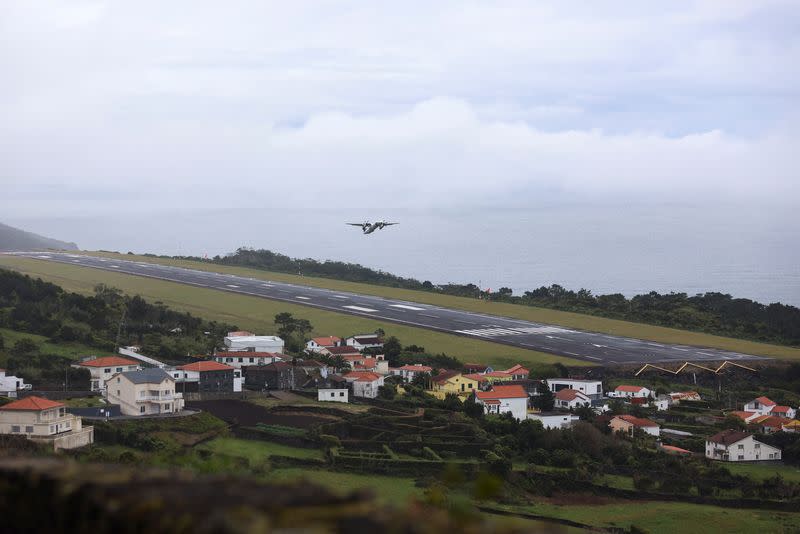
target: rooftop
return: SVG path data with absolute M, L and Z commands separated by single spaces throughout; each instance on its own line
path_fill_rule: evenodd
M 116 356 L 107 356 L 79 362 L 79 366 L 90 367 L 102 367 L 125 366 L 135 366 L 139 364 L 136 361 Z
M 476 395 L 480 400 L 515 398 L 528 398 L 528 394 L 522 386 L 516 385 L 507 385 L 505 386 L 494 386 L 491 391 L 477 391 Z
M 233 370 L 233 367 L 215 361 L 205 360 L 201 361 L 195 362 L 178 367 L 178 369 L 189 371 L 207 372 L 208 371 L 222 371 Z
M 720 432 L 708 438 L 707 441 L 724 445 L 730 445 L 738 442 L 750 436 L 750 434 L 746 432 L 730 429 Z
M 639 392 L 646 388 L 642 387 L 644 386 L 626 385 L 620 385 L 615 388 L 615 391 L 626 392 Z
M 172 380 L 171 376 L 162 369 L 158 368 L 148 368 L 141 370 L 124 372 L 120 374 L 135 384 L 152 383 L 160 383 L 166 380 Z
M 49 400 L 41 397 L 33 396 L 29 396 L 20 400 L 12 402 L 1 407 L 0 410 L 15 410 L 38 411 L 65 406 L 63 403 Z
M 555 393 L 554 396 L 557 400 L 570 401 L 575 400 L 576 398 L 580 398 L 589 399 L 586 395 L 579 391 L 572 389 L 562 389 Z
M 755 401 L 758 402 L 763 405 L 768 406 L 773 406 L 777 404 L 766 396 L 762 396 L 757 398 L 756 397 Z
M 659 425 L 655 422 L 651 420 L 644 418 L 640 418 L 630 415 L 619 415 L 615 417 L 629 423 L 637 427 L 658 427 Z

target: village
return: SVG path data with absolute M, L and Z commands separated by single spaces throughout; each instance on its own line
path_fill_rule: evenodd
M 69 408 L 64 403 L 30 394 L 33 385 L 0 369 L 0 394 L 15 400 L 0 407 L 0 433 L 22 436 L 63 450 L 93 443 L 92 427 L 82 423 L 82 418 L 105 420 L 173 416 L 190 413 L 191 402 L 243 398 L 250 394 L 276 395 L 294 392 L 314 397 L 319 403 L 369 403 L 376 400 L 391 400 L 413 388 L 434 399 L 475 403 L 485 416 L 506 416 L 518 421 L 539 421 L 544 429 L 567 429 L 582 419 L 606 426 L 611 432 L 631 437 L 640 436 L 650 439 L 653 447 L 669 455 L 701 455 L 720 462 L 780 462 L 782 450 L 763 441 L 762 435 L 800 432 L 796 406 L 780 405 L 764 395 L 747 401 L 738 409 L 724 411 L 710 410 L 704 419 L 702 407 L 709 405 L 696 390 L 658 391 L 642 385 L 615 382 L 613 386 L 600 380 L 581 377 L 537 378 L 521 364 L 503 370 L 469 362 L 457 369 L 437 368 L 419 363 L 390 367 L 382 351 L 384 341 L 379 333 L 309 338 L 300 357 L 283 354 L 284 342 L 279 336 L 263 336 L 239 330 L 225 335 L 224 346 L 207 358 L 199 357 L 184 365 L 169 366 L 139 352 L 139 347 L 120 347 L 118 355 L 85 358 L 72 366 L 89 372 L 90 391 L 98 400 L 94 407 Z M 696 410 L 694 420 L 709 422 L 702 450 L 692 450 L 675 445 L 694 435 L 668 415 L 688 406 Z

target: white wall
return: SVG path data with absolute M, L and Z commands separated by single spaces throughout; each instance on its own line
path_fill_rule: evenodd
M 318 401 L 325 402 L 336 402 L 349 403 L 349 389 L 318 389 Z
M 551 414 L 545 415 L 533 413 L 526 414 L 528 419 L 541 421 L 543 426 L 545 429 L 564 428 L 571 426 L 575 422 L 579 420 L 578 416 L 570 414 Z
M 477 402 L 484 404 L 484 409 L 486 413 L 502 414 L 510 412 L 514 418 L 521 421 L 525 419 L 527 415 L 527 398 L 509 398 L 507 399 L 498 399 L 500 404 L 485 404 L 483 399 L 477 399 Z
M 706 441 L 706 449 L 705 453 L 706 457 L 717 460 L 736 462 L 741 461 L 760 461 L 781 460 L 781 450 L 763 443 L 758 442 L 753 436 L 749 436 L 736 443 L 726 446 L 708 441 Z

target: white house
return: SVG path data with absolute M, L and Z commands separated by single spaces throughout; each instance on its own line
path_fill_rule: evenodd
M 579 416 L 568 413 L 546 412 L 541 412 L 537 413 L 528 413 L 527 418 L 531 420 L 536 420 L 541 421 L 544 428 L 547 429 L 552 429 L 567 428 L 580 420 Z
M 749 461 L 768 461 L 781 460 L 781 449 L 756 441 L 752 435 L 745 432 L 730 429 L 718 433 L 710 437 L 706 441 L 705 456 L 713 460 L 736 462 Z
M 323 337 L 317 337 L 313 338 L 306 343 L 305 350 L 309 352 L 319 352 L 323 349 L 327 349 L 333 347 L 337 347 L 343 345 L 343 340 L 336 336 L 327 336 Z
M 76 448 L 93 443 L 93 426 L 83 427 L 81 418 L 66 412 L 65 404 L 34 396 L 29 396 L 0 407 L 0 434 L 22 435 L 30 440 L 51 445 L 55 450 Z
M 491 391 L 476 391 L 476 401 L 484 406 L 485 413 L 490 414 L 496 414 L 511 413 L 514 418 L 521 421 L 527 417 L 528 395 L 524 388 L 519 385 L 493 386 Z
M 640 418 L 629 415 L 617 415 L 609 423 L 609 427 L 615 432 L 621 432 L 633 436 L 634 430 L 638 429 L 647 434 L 658 437 L 660 434 L 660 426 L 654 421 L 644 418 Z
M 228 351 L 240 351 L 263 352 L 282 353 L 284 349 L 284 342 L 279 336 L 225 336 L 224 343 Z
M 0 369 L 0 396 L 11 398 L 16 398 L 19 390 L 27 390 L 32 389 L 32 385 L 24 382 L 24 379 L 11 375 L 7 375 L 5 369 Z
M 563 389 L 572 389 L 580 392 L 590 397 L 590 399 L 595 400 L 602 398 L 603 394 L 603 390 L 602 381 L 594 380 L 585 380 L 562 378 L 551 378 L 546 380 L 549 389 L 554 393 Z
M 554 395 L 554 404 L 556 408 L 573 409 L 584 406 L 591 406 L 591 400 L 588 396 L 579 391 L 571 389 L 563 389 L 558 391 Z
M 354 348 L 360 351 L 369 348 L 379 348 L 383 347 L 383 341 L 375 334 L 363 334 L 361 335 L 356 335 L 346 338 L 345 344 Z
M 283 354 L 270 352 L 232 351 L 234 352 L 218 352 L 212 357 L 216 362 L 230 366 L 238 369 L 249 366 L 261 366 L 277 362 L 283 361 Z
M 185 403 L 182 394 L 175 392 L 175 379 L 162 369 L 154 368 L 149 368 L 143 370 L 124 372 L 115 375 L 106 382 L 105 395 L 109 403 L 119 405 L 122 414 L 135 416 L 146 415 L 154 415 L 181 412 Z
M 349 403 L 349 390 L 346 388 L 320 388 L 318 391 L 318 401 L 323 402 L 332 402 Z
M 621 385 L 616 387 L 614 391 L 608 393 L 608 397 L 625 398 L 647 398 L 651 396 L 653 392 L 649 389 L 643 386 L 629 385 Z
M 388 368 L 388 374 L 393 375 L 401 376 L 405 382 L 410 382 L 416 377 L 423 374 L 430 374 L 433 369 L 429 366 L 418 364 L 413 365 L 406 365 L 396 368 Z
M 107 380 L 111 378 L 114 374 L 130 371 L 134 371 L 140 368 L 138 362 L 129 359 L 116 356 L 107 356 L 109 357 L 92 358 L 80 361 L 70 367 L 87 369 L 90 374 L 90 391 L 98 391 L 102 390 Z
M 761 396 L 751 401 L 744 405 L 744 411 L 757 413 L 760 415 L 770 415 L 772 410 L 777 404 L 767 397 Z
M 351 384 L 353 391 L 353 395 L 357 397 L 376 398 L 378 394 L 378 388 L 384 385 L 384 376 L 370 371 L 352 371 L 342 376 L 346 381 Z

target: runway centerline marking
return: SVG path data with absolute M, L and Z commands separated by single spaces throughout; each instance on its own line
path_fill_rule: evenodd
M 390 307 L 408 310 L 415 311 L 421 311 L 425 309 L 423 308 L 401 304 L 391 304 Z
M 309 297 L 301 296 L 296 296 L 295 298 L 303 300 L 310 300 L 310 298 Z
M 357 311 L 372 313 L 376 312 L 379 310 L 352 305 L 347 305 L 342 307 L 345 308 Z
M 237 285 L 231 284 L 227 284 L 226 287 L 235 288 L 239 288 L 239 286 Z

